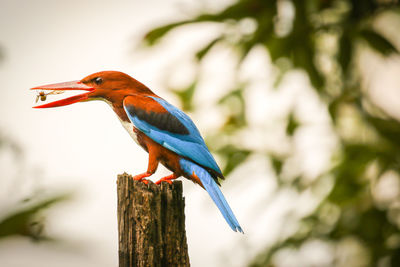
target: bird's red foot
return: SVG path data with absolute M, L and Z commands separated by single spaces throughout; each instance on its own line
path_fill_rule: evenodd
M 166 176 L 155 182 L 155 184 L 159 185 L 160 184 L 164 181 L 170 184 L 172 184 L 172 181 L 170 180 L 173 180 L 177 178 L 178 178 L 178 176 L 174 174 L 170 174 L 172 175 Z
M 151 173 L 146 173 L 148 172 L 144 173 L 133 176 L 133 179 L 137 181 L 140 181 L 147 185 L 149 182 L 149 180 L 143 178 L 151 176 Z
M 164 181 L 170 184 L 174 183 L 170 180 L 165 180 L 161 179 L 157 181 L 156 182 L 157 185 L 162 184 L 160 183 Z

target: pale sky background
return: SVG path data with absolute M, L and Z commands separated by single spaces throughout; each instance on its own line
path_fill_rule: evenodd
M 64 190 L 77 191 L 74 200 L 51 208 L 48 213 L 48 233 L 65 241 L 64 243 L 33 243 L 23 238 L 12 238 L 0 241 L 0 265 L 5 267 L 22 266 L 116 266 L 118 254 L 116 208 L 116 175 L 125 172 L 134 174 L 143 172 L 147 167 L 147 154 L 132 141 L 108 106 L 101 102 L 91 102 L 54 109 L 34 110 L 35 93 L 28 91 L 31 87 L 51 83 L 80 79 L 89 74 L 104 70 L 119 70 L 131 75 L 174 104 L 178 103 L 163 82 L 171 66 L 180 70 L 174 81 L 184 83 L 191 74 L 190 65 L 174 66 L 184 52 L 196 47 L 200 41 L 219 29 L 203 27 L 200 34 L 184 29 L 159 48 L 151 52 L 136 51 L 135 44 L 147 29 L 183 16 L 193 6 L 195 1 L 174 0 L 126 1 L 102 1 L 0 0 L 0 44 L 6 56 L 0 64 L 0 128 L 23 146 L 27 171 L 38 168 L 43 172 L 35 178 L 28 175 L 26 183 L 18 186 L 17 192 L 9 191 L 14 182 L 7 180 L 15 171 L 9 167 L 10 159 L 0 157 L 1 180 L 0 185 L 0 211 L 28 191 L 32 183 L 48 192 Z M 207 194 L 199 187 L 184 180 L 184 193 L 186 200 L 186 222 L 191 266 L 242 266 L 267 244 L 272 243 L 282 232 L 295 230 L 295 223 L 281 221 L 291 210 L 302 216 L 313 208 L 315 200 L 311 194 L 299 196 L 295 192 L 285 191 L 271 197 L 276 185 L 269 167 L 262 157 L 254 156 L 221 187 L 246 234 L 242 235 L 231 231 Z M 277 139 L 282 133 L 259 131 L 263 127 L 267 129 L 276 122 L 266 120 L 274 115 L 283 118 L 288 106 L 295 105 L 303 119 L 311 126 L 300 134 L 298 148 L 302 157 L 292 159 L 303 167 L 305 172 L 314 177 L 330 164 L 330 153 L 325 153 L 336 145 L 329 131 L 327 114 L 309 87 L 307 80 L 301 73 L 295 72 L 285 79 L 279 92 L 271 90 L 273 70 L 266 55 L 256 51 L 247 64 L 247 75 L 256 75 L 259 82 L 247 97 L 253 100 L 254 106 L 248 107 L 252 125 L 260 126 L 249 130 L 248 146 L 281 146 L 285 140 Z M 205 108 L 191 115 L 202 133 L 218 124 L 218 116 L 209 116 L 213 109 L 212 100 L 219 92 L 219 85 L 229 82 L 218 59 L 208 62 L 208 82 L 203 83 L 201 92 L 197 94 L 197 103 Z M 396 72 L 399 59 L 393 59 L 391 68 L 385 71 L 375 68 L 374 74 Z M 320 257 L 326 257 L 330 248 L 314 246 Z M 168 173 L 164 168 L 159 168 L 154 180 Z M 397 87 L 385 88 L 398 94 Z M 222 61 L 230 56 L 221 53 Z M 394 106 L 399 103 L 389 96 Z M 297 266 L 289 262 L 285 266 Z

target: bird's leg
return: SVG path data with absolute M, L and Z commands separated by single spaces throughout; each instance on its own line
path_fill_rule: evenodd
M 149 149 L 149 155 L 148 168 L 146 172 L 144 173 L 133 176 L 133 179 L 136 180 L 141 181 L 146 184 L 148 184 L 148 180 L 143 178 L 145 178 L 148 177 L 155 173 L 157 169 L 159 161 L 157 159 L 155 155 L 156 154 L 151 152 L 153 151 Z
M 133 179 L 137 181 L 142 181 L 143 183 L 148 184 L 148 180 L 147 179 L 143 179 L 150 176 L 154 173 L 145 172 L 145 173 L 140 174 L 133 176 Z
M 168 176 L 166 176 L 155 182 L 155 184 L 159 184 L 157 185 L 162 184 L 160 183 L 164 181 L 170 183 L 168 184 L 172 184 L 172 181 L 170 181 L 176 179 L 180 176 L 178 176 L 174 173 Z

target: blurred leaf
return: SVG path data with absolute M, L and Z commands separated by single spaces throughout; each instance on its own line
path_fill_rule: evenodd
M 370 115 L 366 113 L 364 113 L 365 116 L 367 120 L 377 131 L 383 137 L 387 139 L 395 144 L 400 147 L 400 123 L 396 120 L 388 118 L 389 119 L 383 119 L 376 117 Z
M 346 75 L 348 71 L 349 64 L 352 57 L 352 46 L 351 37 L 350 39 L 346 31 L 341 37 L 339 42 L 338 61 L 342 69 L 343 75 Z
M 227 20 L 239 20 L 243 18 L 250 17 L 258 17 L 265 10 L 273 6 L 275 6 L 276 0 L 265 1 L 261 0 L 240 0 L 216 14 L 204 14 L 197 17 L 197 20 L 204 21 L 216 21 L 221 22 Z
M 265 44 L 269 40 L 275 38 L 273 19 L 276 15 L 276 4 L 269 6 L 271 7 L 260 12 L 259 17 L 255 17 L 255 21 L 257 24 L 256 30 L 253 34 L 244 36 L 237 44 L 240 53 L 239 60 L 239 64 L 243 62 L 243 61 L 249 53 L 255 46 L 259 44 L 261 45 Z M 270 56 L 273 57 L 273 55 Z
M 298 45 L 293 51 L 291 60 L 292 59 L 294 66 L 305 70 L 307 73 L 310 79 L 310 81 L 314 88 L 320 91 L 323 84 L 323 78 L 317 69 L 314 62 L 315 55 L 315 51 L 308 45 Z
M 293 26 L 293 30 L 287 40 L 290 41 L 291 53 L 291 59 L 295 67 L 301 68 L 306 71 L 314 88 L 319 91 L 323 89 L 322 88 L 324 81 L 322 76 L 319 72 L 314 62 L 316 53 L 315 49 L 314 38 L 314 31 L 312 26 L 309 20 L 307 7 L 308 5 L 308 1 L 294 1 L 296 12 L 294 21 Z
M 392 53 L 397 52 L 397 50 L 390 41 L 378 33 L 372 30 L 364 29 L 366 30 L 361 31 L 360 34 L 363 39 L 366 40 L 369 45 L 378 52 L 379 52 L 384 55 L 388 55 Z
M 270 155 L 270 157 L 273 169 L 274 169 L 276 174 L 279 175 L 280 175 L 281 171 L 282 171 L 283 163 L 284 163 L 282 159 L 276 156 Z
M 299 123 L 296 119 L 294 114 L 292 111 L 289 115 L 286 130 L 286 132 L 289 136 L 293 136 L 294 133 L 300 124 Z
M 357 145 L 350 144 L 344 145 L 343 152 L 343 158 L 341 162 L 333 171 L 333 173 L 336 178 L 335 184 L 329 196 L 329 200 L 339 205 L 356 200 L 367 188 L 368 183 L 364 176 L 367 165 L 375 159 L 377 155 L 377 151 L 374 147 L 366 145 Z
M 340 107 L 341 102 L 342 101 L 336 98 L 330 103 L 329 103 L 328 107 L 328 111 L 331 118 L 334 124 L 338 123 L 337 122 L 336 117 L 337 119 L 338 113 L 338 111 Z
M 179 99 L 183 110 L 188 111 L 192 111 L 193 109 L 193 97 L 197 84 L 197 80 L 196 80 L 186 88 L 182 90 L 171 90 Z
M 218 104 L 225 106 L 229 112 L 228 111 L 226 122 L 224 126 L 226 130 L 231 131 L 232 127 L 238 129 L 247 125 L 245 110 L 245 101 L 243 95 L 243 90 L 244 86 L 240 86 L 239 88 L 230 92 L 224 96 L 219 100 Z
M 377 1 L 369 0 L 361 1 L 355 0 L 351 0 L 348 2 L 350 2 L 352 6 L 351 13 L 351 18 L 354 20 L 361 20 L 372 15 L 379 7 Z
M 152 30 L 145 34 L 143 40 L 147 45 L 152 46 L 154 45 L 163 37 L 169 32 L 174 29 L 180 26 L 190 23 L 194 22 L 192 21 L 180 21 L 182 22 L 173 23 L 156 28 Z
M 237 167 L 246 160 L 246 158 L 250 155 L 250 151 L 245 149 L 241 149 L 232 145 L 227 145 L 215 151 L 219 154 L 227 161 L 223 170 L 224 175 L 227 176 Z
M 0 45 L 0 62 L 4 60 L 5 58 L 4 48 Z
M 19 235 L 28 236 L 36 240 L 43 238 L 42 233 L 42 226 L 36 227 L 38 223 L 36 220 L 39 213 L 43 210 L 53 205 L 63 201 L 69 198 L 69 195 L 57 195 L 40 201 L 28 207 L 18 208 L 19 207 L 13 208 L 18 211 L 14 213 L 7 216 L 0 221 L 0 238 L 2 238 L 13 235 Z
M 255 0 L 242 0 L 227 8 L 221 12 L 216 14 L 202 14 L 190 20 L 185 20 L 178 22 L 165 25 L 154 29 L 148 32 L 143 38 L 146 43 L 151 46 L 155 44 L 170 31 L 178 27 L 186 24 L 204 22 L 210 21 L 211 22 L 219 22 L 230 19 L 239 20 L 243 18 L 255 15 L 260 12 L 264 10 L 263 8 L 268 7 L 270 3 L 266 3 L 265 1 Z
M 289 70 L 290 71 L 293 67 L 292 62 L 287 58 L 281 57 L 274 62 L 279 71 L 273 85 L 274 89 L 278 89 L 279 86 L 283 80 L 283 79 Z
M 196 53 L 196 56 L 197 60 L 201 61 L 203 58 L 211 49 L 213 47 L 224 38 L 220 36 L 210 42 L 203 48 Z

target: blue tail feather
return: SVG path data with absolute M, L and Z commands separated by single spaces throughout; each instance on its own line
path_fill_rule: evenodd
M 231 209 L 224 196 L 219 188 L 217 184 L 208 172 L 203 168 L 192 162 L 185 159 L 180 159 L 181 167 L 188 175 L 192 175 L 194 173 L 199 177 L 204 187 L 209 194 L 212 199 L 219 209 L 226 221 L 234 232 L 238 231 L 243 233 L 243 231 Z

